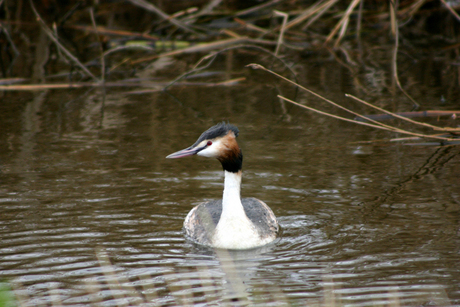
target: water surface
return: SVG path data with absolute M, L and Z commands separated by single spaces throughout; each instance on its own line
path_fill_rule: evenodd
M 364 141 L 395 137 L 391 134 L 317 115 L 280 102 L 275 94 L 281 90 L 262 79 L 255 78 L 231 87 L 176 87 L 168 93 L 129 94 L 115 90 L 108 91 L 102 113 L 102 91 L 96 90 L 43 91 L 30 94 L 10 94 L 10 104 L 3 104 L 0 125 L 1 159 L 0 188 L 0 278 L 9 280 L 25 306 L 93 305 L 118 306 L 143 303 L 147 306 L 210 305 L 302 306 L 315 304 L 357 306 L 389 305 L 420 306 L 460 305 L 459 160 L 458 147 L 410 146 L 396 142 L 360 143 Z M 244 154 L 242 195 L 261 198 L 273 209 L 282 227 L 282 235 L 275 243 L 260 249 L 236 252 L 216 251 L 195 245 L 184 238 L 181 227 L 188 210 L 202 201 L 222 197 L 223 175 L 218 161 L 197 157 L 168 161 L 164 156 L 191 145 L 203 131 L 220 120 L 228 120 L 240 128 L 239 142 Z M 324 94 L 344 103 L 342 84 L 325 84 L 309 79 Z M 299 95 L 298 101 L 320 104 L 315 98 Z M 283 93 L 294 94 L 288 86 Z

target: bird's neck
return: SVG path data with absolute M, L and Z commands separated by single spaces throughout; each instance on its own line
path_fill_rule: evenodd
M 241 170 L 237 172 L 233 172 L 225 171 L 225 180 L 221 216 L 217 225 L 212 239 L 214 247 L 229 249 L 245 249 L 254 247 L 260 245 L 260 236 L 254 225 L 247 216 L 241 201 L 240 193 L 241 181 Z
M 241 198 L 240 194 L 242 174 L 241 170 L 235 173 L 233 172 L 225 171 L 224 191 L 223 193 L 222 216 L 229 217 L 236 217 L 240 216 L 242 217 L 246 217 L 243 206 L 241 202 Z

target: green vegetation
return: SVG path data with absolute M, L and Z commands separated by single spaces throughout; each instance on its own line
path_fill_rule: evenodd
M 16 303 L 14 295 L 9 283 L 5 282 L 0 282 L 0 307 L 11 307 L 16 306 Z

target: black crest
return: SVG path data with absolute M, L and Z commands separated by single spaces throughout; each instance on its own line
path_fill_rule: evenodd
M 236 138 L 238 136 L 239 132 L 238 128 L 236 126 L 223 122 L 222 122 L 211 127 L 207 130 L 201 134 L 201 135 L 196 142 L 191 146 L 193 147 L 197 145 L 204 140 L 213 139 L 227 135 L 228 131 L 232 131 L 234 132 Z

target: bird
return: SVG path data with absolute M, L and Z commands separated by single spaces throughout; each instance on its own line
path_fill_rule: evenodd
M 223 195 L 222 199 L 207 201 L 196 206 L 189 212 L 184 221 L 184 228 L 186 236 L 194 242 L 206 246 L 220 249 L 239 250 L 256 248 L 269 244 L 277 238 L 280 228 L 275 215 L 268 205 L 256 198 L 241 198 L 240 191 L 241 187 L 243 154 L 236 140 L 239 131 L 237 127 L 224 121 L 211 127 L 203 133 L 192 146 L 170 154 L 165 158 L 181 158 L 194 155 L 217 159 L 221 164 L 225 175 Z

